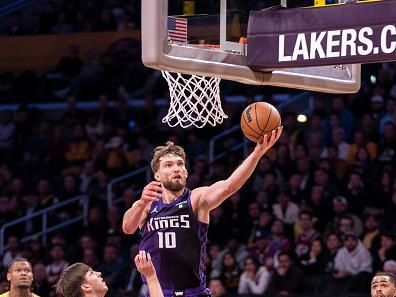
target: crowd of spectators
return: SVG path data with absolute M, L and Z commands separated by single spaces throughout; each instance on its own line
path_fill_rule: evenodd
M 140 42 L 131 38 L 122 40 L 113 44 L 103 53 L 99 54 L 95 48 L 87 49 L 81 52 L 78 43 L 70 45 L 69 54 L 61 58 L 56 66 L 47 72 L 41 73 L 28 69 L 19 73 L 7 72 L 0 72 L 0 92 L 3 102 L 16 103 L 24 102 L 26 103 L 35 102 L 63 101 L 67 96 L 72 95 L 83 101 L 95 100 L 103 91 L 113 97 L 120 95 L 129 98 L 134 95 L 133 91 L 144 86 L 144 81 L 149 80 L 151 72 L 143 67 L 140 57 Z M 48 1 L 40 11 L 34 11 L 30 17 L 26 17 L 26 12 L 16 12 L 8 16 L 3 27 L 3 34 L 13 36 L 23 36 L 43 34 L 61 34 L 81 32 L 90 32 L 121 31 L 140 28 L 140 7 L 141 1 L 132 0 L 128 1 L 118 0 L 88 1 L 70 0 L 63 1 Z
M 94 48 L 81 51 L 77 44 L 70 45 L 69 55 L 61 58 L 55 68 L 45 73 L 28 70 L 16 73 L 10 72 L 0 72 L 0 95 L 4 103 L 63 101 L 68 95 L 72 95 L 81 100 L 87 101 L 94 100 L 103 92 L 113 97 L 121 96 L 125 98 L 142 98 L 148 91 L 155 97 L 163 96 L 164 87 L 157 75 L 143 66 L 140 60 L 140 43 L 132 38 L 114 44 L 104 53 L 98 53 Z M 85 32 L 123 31 L 129 29 L 140 29 L 141 17 L 141 0 L 104 0 L 98 1 L 64 0 L 62 1 L 48 1 L 28 15 L 30 10 L 14 12 L 5 19 L 0 27 L 0 34 L 11 36 L 24 36 L 46 34 L 63 34 Z M 252 9 L 260 9 L 279 4 L 279 0 L 253 0 L 249 1 L 239 0 L 229 2 L 229 9 L 234 13 L 240 14 L 241 28 L 246 28 L 248 12 Z M 219 14 L 219 1 L 215 0 L 208 1 L 196 1 L 196 14 Z M 180 0 L 169 2 L 169 15 L 182 15 L 184 1 Z M 292 6 L 308 6 L 314 4 L 309 0 L 293 1 Z M 227 89 L 224 83 L 222 89 Z M 222 90 L 225 95 L 228 90 Z
M 247 184 L 220 207 L 212 211 L 206 260 L 208 282 L 214 297 L 250 294 L 283 297 L 299 294 L 336 296 L 354 293 L 367 294 L 369 277 L 378 270 L 396 272 L 396 104 L 396 62 L 364 66 L 362 87 L 359 93 L 350 95 L 334 95 L 314 94 L 314 106 L 305 124 L 297 122 L 295 113 L 286 110 L 282 114 L 283 133 L 278 143 L 263 158 Z M 118 65 L 125 64 L 125 68 L 114 67 L 114 60 L 104 56 L 100 58 L 91 52 L 82 60 L 77 46 L 72 46 L 68 57 L 61 60 L 56 68 L 42 77 L 46 86 L 42 92 L 46 98 L 56 97 L 67 102 L 67 108 L 58 118 L 47 111 L 28 108 L 23 103 L 17 111 L 2 111 L 0 118 L 0 225 L 81 194 L 89 196 L 88 224 L 78 223 L 52 233 L 44 246 L 39 236 L 23 243 L 20 238 L 37 233 L 42 227 L 41 220 L 31 219 L 8 230 L 6 236 L 6 249 L 0 264 L 0 294 L 7 287 L 4 276 L 7 265 L 13 258 L 23 256 L 32 262 L 35 279 L 33 291 L 42 297 L 54 296 L 52 286 L 68 263 L 81 261 L 101 272 L 110 289 L 109 296 L 139 296 L 141 292 L 141 279 L 131 261 L 138 250 L 139 235 L 125 236 L 121 229 L 122 215 L 139 196 L 139 191 L 146 179 L 138 177 L 122 182 L 113 194 L 122 198 L 120 203 L 109 208 L 107 204 L 107 185 L 111 179 L 148 165 L 154 147 L 170 140 L 185 147 L 188 158 L 189 188 L 205 185 L 227 177 L 243 158 L 239 152 L 228 151 L 226 157 L 212 164 L 208 164 L 208 140 L 214 135 L 238 123 L 241 112 L 253 99 L 239 84 L 232 88 L 247 96 L 242 104 L 223 103 L 229 119 L 217 128 L 187 129 L 165 127 L 160 121 L 166 110 L 155 103 L 158 96 L 165 97 L 166 88 L 159 88 L 159 73 L 151 71 L 145 73 L 138 62 L 139 52 L 129 56 L 130 65 L 117 58 Z M 55 33 L 54 29 L 75 31 L 79 28 L 117 29 L 116 16 L 124 16 L 136 26 L 138 22 L 133 15 L 139 1 L 64 1 L 60 10 L 50 1 L 45 12 L 37 14 L 37 26 L 30 26 L 35 33 Z M 49 223 L 60 223 L 81 214 L 81 205 L 77 204 L 49 213 Z M 36 87 L 34 75 L 26 74 L 13 88 L 30 101 L 31 91 L 25 86 Z M 98 107 L 92 110 L 79 109 L 78 102 L 87 99 L 97 99 Z M 220 144 L 224 152 L 238 142 L 238 138 L 229 136 Z M 127 102 L 137 96 L 144 99 L 144 107 L 132 107 Z
M 129 29 L 136 29 L 140 28 L 140 1 L 132 0 L 107 0 L 97 1 L 89 0 L 85 1 L 77 0 L 66 0 L 62 1 L 47 1 L 43 7 L 36 11 L 33 11 L 29 17 L 22 11 L 17 11 L 8 16 L 3 29 L 3 35 L 12 36 L 50 34 L 68 34 L 77 32 L 118 31 L 123 31 Z
M 3 102 L 18 103 L 22 101 L 26 103 L 35 102 L 64 101 L 66 97 L 71 95 L 82 101 L 95 100 L 101 93 L 105 93 L 112 97 L 135 98 L 143 98 L 148 92 L 155 97 L 164 96 L 165 86 L 157 74 L 142 66 L 140 55 L 140 42 L 131 38 L 111 45 L 108 50 L 100 54 L 93 48 L 81 51 L 77 43 L 70 45 L 69 54 L 61 58 L 54 68 L 44 73 L 28 70 L 16 73 L 10 72 L 0 72 L 0 95 Z M 45 34 L 61 34 L 85 32 L 123 31 L 129 29 L 140 29 L 141 17 L 140 13 L 141 0 L 104 0 L 98 1 L 64 0 L 62 1 L 47 1 L 39 11 L 33 11 L 29 18 L 25 12 L 16 12 L 8 16 L 3 25 L 3 35 L 14 36 L 23 36 Z M 252 9 L 260 9 L 278 4 L 278 0 L 267 1 L 261 0 L 244 1 L 239 0 L 229 2 L 230 10 L 244 15 L 240 17 L 241 22 L 247 22 L 247 13 Z M 196 1 L 196 14 L 219 14 L 219 1 L 210 1 Z M 177 15 L 182 13 L 184 0 L 170 1 L 169 10 L 169 15 Z M 308 6 L 313 1 L 299 0 L 292 3 L 296 6 Z M 223 83 L 223 94 L 228 94 L 227 85 Z
M 104 53 L 100 54 L 93 48 L 82 52 L 78 44 L 71 44 L 67 55 L 61 57 L 54 68 L 42 74 L 29 70 L 18 73 L 8 72 L 0 73 L 0 95 L 4 103 L 25 103 L 23 104 L 42 102 L 64 102 L 68 96 L 73 96 L 80 101 L 95 101 L 100 94 L 105 93 L 114 98 L 120 97 L 125 99 L 140 98 L 147 96 L 163 97 L 166 85 L 162 81 L 153 71 L 143 66 L 140 56 L 140 42 L 132 38 L 117 41 L 111 45 Z

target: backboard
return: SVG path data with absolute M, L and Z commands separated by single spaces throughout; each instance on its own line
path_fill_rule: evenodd
M 247 64 L 247 47 L 246 40 L 248 29 L 249 14 L 253 10 L 260 10 L 280 3 L 280 1 L 215 0 L 199 1 L 142 0 L 142 59 L 144 64 L 149 67 L 165 71 L 215 77 L 255 85 L 269 85 L 332 93 L 350 93 L 357 92 L 360 87 L 360 65 L 342 65 L 293 68 L 252 70 Z

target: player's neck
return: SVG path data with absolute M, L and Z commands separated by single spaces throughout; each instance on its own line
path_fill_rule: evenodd
M 164 203 L 168 204 L 174 202 L 184 191 L 184 187 L 183 189 L 179 191 L 175 191 L 165 190 L 163 193 L 162 198 Z
M 20 288 L 15 288 L 9 291 L 9 297 L 32 297 L 33 295 L 30 290 L 29 288 L 24 289 Z

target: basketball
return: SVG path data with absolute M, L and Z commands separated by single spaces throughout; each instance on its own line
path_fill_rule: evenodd
M 279 113 L 277 109 L 272 105 L 268 103 L 264 102 L 257 102 L 249 105 L 243 112 L 241 118 L 241 127 L 242 131 L 246 138 L 254 142 L 261 142 L 265 134 L 271 137 L 271 131 L 277 128 L 281 125 L 281 118 Z

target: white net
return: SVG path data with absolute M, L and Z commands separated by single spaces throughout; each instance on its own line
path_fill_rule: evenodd
M 166 71 L 162 71 L 163 77 L 167 80 L 170 94 L 170 106 L 167 114 L 162 120 L 163 123 L 167 123 L 171 128 L 180 125 L 183 129 L 193 125 L 198 128 L 201 128 L 208 124 L 215 126 L 222 123 L 227 116 L 222 110 L 220 96 L 220 85 L 221 78 L 192 75 L 187 75 L 179 73 L 171 73 Z

